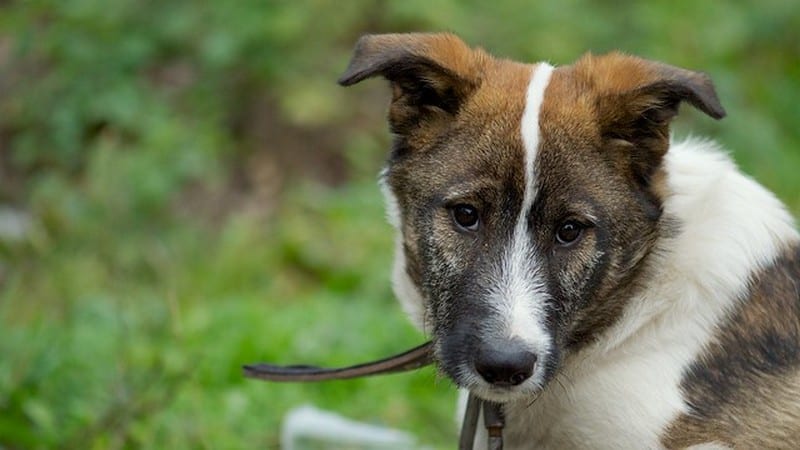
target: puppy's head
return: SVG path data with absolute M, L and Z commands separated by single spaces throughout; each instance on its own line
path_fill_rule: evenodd
M 391 82 L 392 97 L 388 118 L 395 140 L 382 178 L 392 220 L 399 231 L 394 281 L 397 294 L 420 325 L 433 334 L 441 369 L 459 385 L 491 400 L 506 401 L 535 393 L 553 378 L 566 355 L 596 338 L 619 317 L 662 228 L 661 203 L 665 188 L 661 162 L 668 148 L 668 125 L 683 100 L 718 119 L 725 114 L 706 75 L 619 54 L 583 57 L 576 64 L 556 69 L 544 63 L 528 65 L 495 58 L 447 34 L 368 35 L 359 39 L 353 59 L 339 83 L 347 86 L 373 76 L 382 76 Z

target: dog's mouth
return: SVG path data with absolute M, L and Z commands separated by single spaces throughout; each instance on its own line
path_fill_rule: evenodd
M 505 403 L 526 400 L 532 401 L 540 394 L 544 387 L 536 383 L 531 382 L 523 385 L 515 386 L 497 386 L 484 383 L 474 383 L 470 385 L 463 386 L 468 390 L 481 399 L 497 403 Z

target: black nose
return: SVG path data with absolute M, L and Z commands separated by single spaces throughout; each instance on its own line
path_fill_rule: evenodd
M 484 346 L 477 352 L 475 362 L 475 369 L 486 382 L 496 386 L 517 386 L 532 376 L 537 360 L 537 355 L 531 352 L 521 343 L 514 341 L 508 341 Z

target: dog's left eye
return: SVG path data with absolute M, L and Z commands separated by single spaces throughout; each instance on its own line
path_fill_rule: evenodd
M 454 221 L 459 228 L 468 231 L 475 231 L 478 229 L 480 222 L 478 210 L 473 206 L 465 204 L 459 204 L 451 208 L 451 214 Z
M 584 227 L 578 221 L 570 220 L 561 224 L 556 233 L 556 239 L 559 244 L 563 246 L 566 246 L 576 241 L 582 234 Z

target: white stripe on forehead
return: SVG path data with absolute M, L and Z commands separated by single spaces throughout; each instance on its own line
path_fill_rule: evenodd
M 544 93 L 554 69 L 550 64 L 540 63 L 534 70 L 533 75 L 526 94 L 526 106 L 521 121 L 521 132 L 525 150 L 525 191 L 523 205 L 519 218 L 526 216 L 532 204 L 534 196 L 534 164 L 539 144 L 539 115 L 544 97 Z
M 544 97 L 544 93 L 554 69 L 549 64 L 541 63 L 532 69 L 532 76 L 526 92 L 526 105 L 521 120 L 521 135 L 524 146 L 524 194 L 512 239 L 506 250 L 493 291 L 493 296 L 502 319 L 503 336 L 522 339 L 541 357 L 550 349 L 551 340 L 544 326 L 545 312 L 544 306 L 548 299 L 540 264 L 530 241 L 528 218 L 536 193 L 536 174 L 535 161 L 540 138 L 539 115 Z

